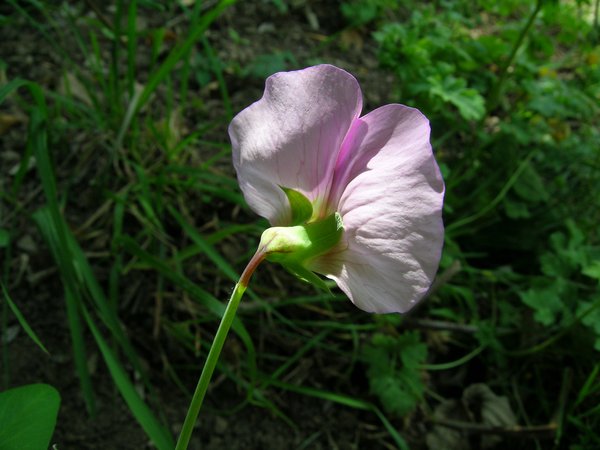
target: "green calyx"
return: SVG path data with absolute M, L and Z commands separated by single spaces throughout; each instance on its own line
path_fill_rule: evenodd
M 337 212 L 322 220 L 300 225 L 285 227 L 272 227 L 264 231 L 261 237 L 260 247 L 264 250 L 267 260 L 284 264 L 291 263 L 302 263 L 326 252 L 335 246 L 339 241 L 343 232 L 343 226 L 341 217 Z
M 321 278 L 306 268 L 306 263 L 312 259 L 327 252 L 340 242 L 343 232 L 343 225 L 341 216 L 337 212 L 317 221 L 306 222 L 312 215 L 312 206 L 307 198 L 298 192 L 293 190 L 282 188 L 288 197 L 292 210 L 292 220 L 293 226 L 283 227 L 273 227 L 263 231 L 259 248 L 264 252 L 268 261 L 280 263 L 290 272 L 301 279 L 327 291 L 327 287 Z M 298 224 L 297 220 L 301 220 L 305 223 Z

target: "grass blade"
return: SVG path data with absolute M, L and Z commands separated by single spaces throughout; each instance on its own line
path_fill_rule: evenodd
M 129 5 L 127 21 L 127 79 L 130 98 L 134 91 L 135 77 L 135 67 L 137 44 L 137 32 L 136 28 L 137 6 L 137 0 L 132 0 Z
M 239 275 L 235 269 L 215 250 L 213 246 L 206 241 L 181 215 L 181 214 L 172 207 L 168 205 L 168 210 L 185 232 L 205 255 L 209 257 L 214 264 L 232 281 L 235 283 L 239 280 Z
M 127 236 L 121 236 L 120 243 L 124 246 L 125 250 L 139 258 L 163 276 L 191 295 L 191 297 L 203 305 L 213 314 L 220 319 L 224 314 L 226 306 L 215 298 L 209 293 L 195 284 L 182 274 L 172 269 L 169 265 L 142 249 L 138 245 L 134 240 Z M 256 374 L 256 350 L 250 335 L 239 318 L 235 317 L 231 327 L 238 336 L 246 348 L 248 360 L 250 377 L 255 380 Z
M 128 252 L 142 260 L 152 268 L 162 274 L 165 278 L 170 280 L 178 286 L 186 291 L 195 299 L 202 304 L 212 313 L 217 317 L 221 318 L 225 310 L 225 305 L 199 286 L 195 284 L 182 274 L 172 270 L 172 268 L 162 261 L 140 248 L 136 242 L 129 237 L 125 235 L 121 237 L 120 242 Z M 237 317 L 233 323 L 232 328 L 246 346 L 249 354 L 254 355 L 255 350 L 248 331 Z
M 0 87 L 0 105 L 4 100 L 12 91 L 16 90 L 21 87 L 26 85 L 30 82 L 19 78 L 12 80 L 4 85 Z
M 47 209 L 42 209 L 33 214 L 33 218 L 41 232 L 42 236 L 50 248 L 52 254 L 59 267 L 63 280 L 67 315 L 67 319 L 73 351 L 73 355 L 76 372 L 80 382 L 82 393 L 88 413 L 93 417 L 96 413 L 96 408 L 90 373 L 87 366 L 87 360 L 81 321 L 77 306 L 81 301 L 78 290 L 72 280 L 68 278 L 64 270 L 61 267 L 59 262 L 65 259 L 61 254 L 59 241 L 56 229 L 54 224 Z
M 172 438 L 168 432 L 155 417 L 149 408 L 140 397 L 125 371 L 96 326 L 89 313 L 82 304 L 82 313 L 85 320 L 94 337 L 106 363 L 110 373 L 117 387 L 135 418 L 159 450 L 172 450 L 174 446 Z
M 16 305 L 12 300 L 7 291 L 3 283 L 0 281 L 0 286 L 2 290 L 4 297 L 16 318 L 21 326 L 27 334 L 38 347 L 47 354 L 49 353 L 37 335 L 29 325 L 25 318 Z
M 158 86 L 167 76 L 181 59 L 197 41 L 211 24 L 216 20 L 225 9 L 234 4 L 237 0 L 221 0 L 214 8 L 206 13 L 198 22 L 197 26 L 191 30 L 188 36 L 184 42 L 171 51 L 169 55 L 158 69 L 151 74 L 144 88 L 139 95 L 134 97 L 130 103 L 128 109 L 117 138 L 117 148 L 121 148 L 126 133 L 133 118 L 137 113 L 148 101 Z
M 77 311 L 77 303 L 81 301 L 74 272 L 71 264 L 72 258 L 67 245 L 66 233 L 59 207 L 55 180 L 47 149 L 47 141 L 46 128 L 47 112 L 44 98 L 40 87 L 32 83 L 27 83 L 36 103 L 36 107 L 32 110 L 29 131 L 29 143 L 36 158 L 38 172 L 48 204 L 47 208 L 35 213 L 33 217 L 50 248 L 61 270 L 61 274 L 65 285 L 65 295 L 69 327 L 73 348 L 75 364 L 87 410 L 93 416 L 96 411 L 91 379 L 87 366 L 87 361 L 80 318 Z
M 294 385 L 276 380 L 270 380 L 269 384 L 297 393 L 330 401 L 356 409 L 370 411 L 377 415 L 390 435 L 394 440 L 399 449 L 404 450 L 409 450 L 408 445 L 381 411 L 377 407 L 370 403 L 357 398 L 313 388 Z

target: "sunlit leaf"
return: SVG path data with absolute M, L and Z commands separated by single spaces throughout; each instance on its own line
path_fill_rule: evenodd
M 39 450 L 48 448 L 55 427 L 60 401 L 60 397 L 58 391 L 50 385 L 44 384 L 33 384 L 11 389 L 0 393 L 0 450 Z

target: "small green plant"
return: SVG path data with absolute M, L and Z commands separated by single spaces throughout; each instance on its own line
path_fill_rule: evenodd
M 520 292 L 520 296 L 523 302 L 534 310 L 534 319 L 547 327 L 558 325 L 562 328 L 579 321 L 588 326 L 595 335 L 595 348 L 600 352 L 600 321 L 598 321 L 600 308 L 600 298 L 597 289 L 600 278 L 599 268 L 600 264 L 600 247 L 587 245 L 584 235 L 574 221 L 567 221 L 566 226 L 566 232 L 554 232 L 549 239 L 548 250 L 540 256 L 541 275 L 534 280 L 531 287 Z
M 3 36 L 11 44 L 0 48 L 0 291 L 3 388 L 15 386 L 21 374 L 12 358 L 35 357 L 39 348 L 54 354 L 56 342 L 43 340 L 47 324 L 40 328 L 37 300 L 52 297 L 52 326 L 61 326 L 71 339 L 61 356 L 37 361 L 41 378 L 61 391 L 65 414 L 84 405 L 88 414 L 59 417 L 55 435 L 59 438 L 74 431 L 106 448 L 119 447 L 119 435 L 96 432 L 90 425 L 98 411 L 115 411 L 143 444 L 170 450 L 191 389 L 226 308 L 224 303 L 269 224 L 251 212 L 258 204 L 245 198 L 275 183 L 263 204 L 294 205 L 289 218 L 294 227 L 328 217 L 334 239 L 345 224 L 305 200 L 328 184 L 295 187 L 267 175 L 311 162 L 297 158 L 327 140 L 327 152 L 360 141 L 365 128 L 374 131 L 367 110 L 381 103 L 403 104 L 423 110 L 430 121 L 431 143 L 445 181 L 445 240 L 439 275 L 422 306 L 407 317 L 368 315 L 349 306 L 333 280 L 319 280 L 308 266 L 311 258 L 270 257 L 319 289 L 296 281 L 286 271 L 261 268 L 231 324 L 194 436 L 222 438 L 222 448 L 243 445 L 266 448 L 257 416 L 290 447 L 437 448 L 449 443 L 485 447 L 590 449 L 600 447 L 600 51 L 597 1 L 455 0 L 455 1 L 344 0 L 331 9 L 326 1 L 262 0 L 257 2 L 103 1 L 54 2 L 10 0 L 0 8 Z M 322 134 L 280 160 L 278 171 L 262 168 L 245 173 L 267 176 L 256 189 L 240 189 L 232 166 L 227 127 L 235 113 L 254 101 L 271 73 L 332 62 L 355 74 L 364 88 L 365 114 L 342 145 Z M 27 434 L 51 436 L 55 391 L 36 384 L 0 393 L 0 404 L 10 397 L 10 411 L 34 404 Z M 324 91 L 295 116 L 289 113 L 256 122 L 268 141 L 246 153 L 275 149 L 276 135 L 301 124 L 295 136 L 304 136 L 312 115 L 307 113 L 326 96 Z M 332 274 L 342 281 L 350 268 L 367 272 L 380 267 L 381 259 L 366 263 L 364 254 Z M 410 268 L 395 267 L 386 279 L 412 278 L 424 261 Z M 12 339 L 31 346 L 33 356 L 15 353 Z M 386 283 L 359 283 L 346 289 L 386 289 Z M 66 397 L 63 383 L 80 383 L 79 395 Z M 408 235 L 398 245 L 432 241 Z M 71 370 L 44 370 L 62 360 Z M 360 206 L 374 202 L 367 188 Z M 325 163 L 311 171 L 317 175 L 332 167 Z M 356 233 L 356 240 L 371 239 L 375 233 Z M 317 129 L 329 130 L 327 117 L 319 121 Z M 378 133 L 377 146 L 391 137 Z M 390 208 L 392 217 L 407 204 Z M 420 183 L 399 192 L 415 192 Z
M 379 56 L 382 65 L 391 69 L 398 76 L 397 94 L 403 101 L 423 104 L 428 113 L 448 116 L 454 107 L 466 121 L 482 119 L 485 113 L 485 101 L 480 91 L 469 86 L 471 82 L 464 76 L 466 66 L 476 67 L 474 59 L 463 47 L 469 38 L 467 24 L 462 17 L 452 22 L 443 19 L 432 5 L 414 10 L 406 23 L 384 23 L 374 36 L 380 47 Z
M 32 384 L 6 390 L 0 393 L 0 446 L 4 450 L 31 450 L 48 449 L 56 423 L 60 402 L 60 397 L 58 391 L 50 385 L 44 384 Z
M 378 397 L 386 412 L 394 415 L 405 416 L 415 410 L 422 400 L 425 386 L 422 379 L 422 372 L 421 367 L 427 358 L 427 348 L 416 332 L 409 332 L 396 337 L 382 334 L 375 334 L 368 345 L 363 348 L 362 358 L 366 365 L 371 392 Z

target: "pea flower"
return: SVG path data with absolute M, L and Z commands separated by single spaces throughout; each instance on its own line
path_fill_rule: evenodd
M 429 122 L 418 110 L 399 104 L 388 104 L 361 117 L 362 95 L 357 79 L 345 71 L 330 65 L 319 65 L 297 71 L 276 73 L 267 79 L 263 97 L 238 114 L 228 127 L 233 150 L 233 162 L 241 189 L 250 208 L 269 221 L 273 227 L 264 232 L 261 242 L 269 259 L 276 261 L 301 278 L 319 285 L 325 285 L 315 273 L 333 279 L 354 304 L 365 311 L 379 313 L 406 312 L 426 295 L 438 268 L 444 234 L 441 214 L 444 192 L 444 184 L 429 141 L 430 131 Z

